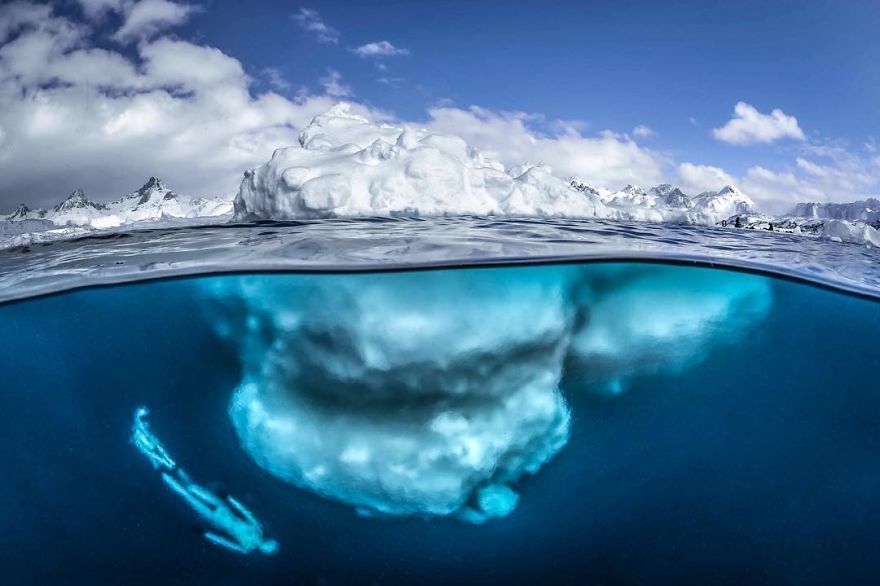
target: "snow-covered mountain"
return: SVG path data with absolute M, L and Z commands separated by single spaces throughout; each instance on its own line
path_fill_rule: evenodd
M 693 208 L 709 216 L 716 216 L 726 218 L 739 214 L 756 214 L 759 210 L 754 201 L 747 195 L 732 185 L 728 185 L 718 192 L 705 192 L 693 197 Z
M 175 218 L 197 218 L 229 215 L 232 211 L 232 201 L 220 198 L 185 198 L 177 195 L 158 178 L 152 176 L 141 188 L 112 202 L 106 203 L 92 202 L 81 189 L 77 189 L 61 202 L 49 210 L 31 210 L 21 203 L 12 214 L 0 218 L 8 222 L 19 222 L 25 220 L 42 220 L 55 227 L 81 227 L 101 229 L 121 226 L 129 224 Z
M 648 193 L 656 199 L 663 202 L 667 206 L 671 208 L 682 209 L 691 209 L 693 205 L 692 199 L 682 192 L 680 188 L 667 184 L 661 184 L 650 189 Z

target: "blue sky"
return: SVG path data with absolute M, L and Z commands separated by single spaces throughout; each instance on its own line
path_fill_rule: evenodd
M 79 44 L 60 45 L 60 55 L 92 49 L 114 54 L 141 71 L 164 39 L 217 51 L 241 67 L 252 107 L 261 112 L 259 97 L 275 93 L 301 109 L 259 128 L 244 128 L 254 158 L 228 156 L 228 165 L 259 163 L 288 136 L 281 127 L 303 125 L 305 114 L 340 97 L 353 102 L 368 113 L 457 133 L 513 164 L 512 157 L 542 155 L 523 146 L 505 152 L 505 133 L 524 132 L 522 145 L 535 138 L 580 137 L 557 147 L 586 153 L 558 163 L 561 174 L 578 174 L 600 185 L 619 189 L 627 179 L 644 183 L 665 180 L 683 184 L 691 191 L 730 179 L 772 209 L 803 199 L 844 200 L 877 193 L 880 167 L 873 140 L 880 139 L 880 34 L 880 3 L 871 1 L 809 2 L 626 1 L 606 2 L 312 2 L 268 1 L 248 4 L 223 0 L 187 4 L 170 0 L 73 0 L 49 5 L 53 19 L 69 21 L 83 30 Z M 64 83 L 83 86 L 82 94 L 97 86 L 97 99 L 181 82 L 110 79 L 104 87 L 93 74 L 78 76 L 67 58 Z M 46 90 L 47 79 L 12 83 L 1 67 L 17 68 L 3 52 L 39 24 L 23 24 L 0 40 L 0 82 L 9 93 Z M 613 166 L 631 165 L 633 173 L 605 173 L 599 168 L 576 165 L 607 145 L 615 151 Z M 124 160 L 112 182 L 121 186 L 127 172 L 140 172 L 137 160 L 149 159 L 144 152 L 120 150 L 117 139 L 115 152 Z M 172 100 L 186 100 L 210 89 L 187 81 L 189 97 L 174 89 L 167 91 Z M 27 176 L 0 188 L 0 201 L 28 185 Z M 73 170 L 71 176 L 98 191 L 99 178 Z M 356 49 L 374 42 L 378 48 L 397 55 L 360 55 Z M 15 125 L 0 118 L 0 136 L 16 138 Z M 91 127 L 79 130 L 94 136 L 97 157 L 108 152 Z M 61 174 L 37 199 L 50 199 L 50 190 L 61 190 Z M 174 177 L 186 172 L 165 161 L 156 161 Z M 724 130 L 739 103 L 743 120 Z M 253 136 L 271 134 L 262 153 Z M 218 125 L 235 112 L 217 114 Z M 186 126 L 188 119 L 178 118 L 168 124 Z M 236 135 L 217 136 L 227 145 Z

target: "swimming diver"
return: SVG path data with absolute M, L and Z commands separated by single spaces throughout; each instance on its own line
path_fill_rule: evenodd
M 135 413 L 135 417 L 132 429 L 132 436 L 131 441 L 150 461 L 155 468 L 166 471 L 170 471 L 176 468 L 176 464 L 162 444 L 151 431 L 146 418 L 150 411 L 145 407 L 139 407 Z
M 187 473 L 178 466 L 149 428 L 146 418 L 149 412 L 146 407 L 136 409 L 131 441 L 150 461 L 159 472 L 165 484 L 185 501 L 212 529 L 200 532 L 204 538 L 214 544 L 245 555 L 257 550 L 265 554 L 275 553 L 279 546 L 276 540 L 264 538 L 262 525 L 244 505 L 232 496 L 221 498 L 205 488 L 193 482 Z

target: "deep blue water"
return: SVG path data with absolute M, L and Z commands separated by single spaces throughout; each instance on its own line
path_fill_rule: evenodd
M 694 583 L 873 583 L 880 570 L 880 384 L 880 303 L 754 275 L 741 278 L 764 282 L 773 296 L 769 308 L 732 336 L 721 336 L 682 364 L 627 373 L 625 391 L 611 394 L 585 363 L 567 359 L 561 388 L 573 414 L 568 444 L 536 473 L 515 484 L 522 498 L 511 515 L 476 525 L 445 517 L 362 517 L 348 505 L 293 487 L 263 470 L 241 446 L 228 414 L 229 399 L 243 376 L 239 349 L 216 334 L 199 289 L 209 279 L 240 279 L 232 276 L 147 283 L 82 291 L 0 306 L 0 452 L 4 466 L 0 495 L 0 569 L 3 583 L 215 583 Z M 282 547 L 276 556 L 236 555 L 202 540 L 191 511 L 165 487 L 128 440 L 133 410 L 148 404 L 153 429 L 191 475 L 213 490 L 234 495 L 247 504 Z M 664 269 L 686 301 L 688 284 L 727 272 L 677 267 Z M 558 267 L 481 269 L 519 282 L 540 279 Z M 423 273 L 343 277 L 400 283 L 418 283 Z M 629 276 L 655 269 L 633 263 L 616 269 Z M 272 279 L 303 280 L 305 276 L 283 275 Z M 490 297 L 468 302 L 491 304 Z

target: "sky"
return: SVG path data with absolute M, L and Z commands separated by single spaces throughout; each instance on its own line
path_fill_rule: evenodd
M 22 201 L 33 207 L 53 205 L 79 186 L 95 201 L 112 200 L 138 188 L 150 175 L 158 175 L 179 192 L 195 196 L 234 195 L 244 170 L 266 162 L 275 148 L 296 144 L 299 129 L 341 99 L 369 118 L 456 134 L 511 166 L 527 161 L 548 163 L 561 177 L 574 176 L 608 189 L 671 182 L 693 194 L 735 183 L 768 212 L 783 212 L 799 201 L 848 201 L 880 194 L 880 40 L 880 2 L 869 0 L 808 1 L 639 1 L 553 2 L 365 1 L 351 2 L 116 0 L 60 0 L 48 3 L 0 0 L 0 214 Z

